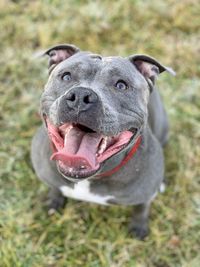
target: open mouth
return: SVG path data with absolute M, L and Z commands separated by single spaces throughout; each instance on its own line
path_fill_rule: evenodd
M 56 160 L 57 164 L 57 168 L 62 175 L 67 178 L 75 178 L 77 179 L 89 177 L 95 174 L 99 169 L 102 163 L 123 149 L 136 134 L 138 129 L 133 128 L 130 130 L 126 130 L 116 135 L 112 136 L 106 136 L 102 134 L 96 132 L 89 128 L 85 126 L 80 124 L 70 123 L 66 123 L 58 127 L 50 123 L 49 119 L 46 119 L 49 137 L 51 141 L 53 149 L 53 153 L 50 160 Z

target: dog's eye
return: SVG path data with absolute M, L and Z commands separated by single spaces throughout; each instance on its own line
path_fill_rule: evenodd
M 71 80 L 71 76 L 70 72 L 67 72 L 63 74 L 61 78 L 62 78 L 62 80 L 66 81 L 70 81 Z
M 116 83 L 115 87 L 120 90 L 124 90 L 128 88 L 128 85 L 126 84 L 127 83 L 122 80 L 120 80 Z

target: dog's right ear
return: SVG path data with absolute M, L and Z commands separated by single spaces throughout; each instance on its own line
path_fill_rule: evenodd
M 80 51 L 80 49 L 73 45 L 69 44 L 61 44 L 52 47 L 43 53 L 43 55 L 48 55 L 49 57 L 49 67 L 48 65 L 49 71 L 49 75 L 51 72 L 55 67 L 57 65 L 61 62 L 65 60 L 70 57 L 76 53 Z

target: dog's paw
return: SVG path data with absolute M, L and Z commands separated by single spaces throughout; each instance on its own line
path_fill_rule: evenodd
M 50 199 L 46 202 L 47 212 L 49 216 L 51 216 L 57 212 L 59 212 L 64 208 L 66 201 L 64 197 L 58 197 L 60 198 Z
M 136 238 L 140 240 L 143 240 L 148 236 L 149 232 L 149 228 L 147 226 L 137 225 L 138 226 L 134 225 L 130 225 L 129 228 L 129 234 Z

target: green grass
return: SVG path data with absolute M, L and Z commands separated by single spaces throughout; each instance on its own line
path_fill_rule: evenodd
M 200 167 L 200 65 L 199 58 L 200 44 L 199 40 L 200 8 L 198 0 L 185 0 L 181 1 L 169 0 L 164 1 L 158 0 L 146 1 L 133 0 L 121 1 L 63 1 L 7 1 L 1 0 L 0 5 L 0 121 L 0 177 L 0 266 L 5 267 L 65 267 L 176 267 L 200 267 L 200 261 Z M 47 76 L 47 60 L 33 57 L 36 52 L 55 44 L 64 42 L 73 43 L 82 49 L 89 50 L 106 55 L 120 55 L 125 56 L 136 53 L 146 53 L 157 58 L 164 64 L 173 67 L 178 74 L 175 78 L 163 73 L 157 81 L 165 103 L 171 124 L 170 141 L 165 150 L 167 189 L 163 195 L 159 195 L 153 205 L 151 215 L 151 233 L 145 242 L 134 240 L 127 233 L 127 227 L 132 208 L 116 207 L 106 207 L 70 200 L 62 213 L 48 218 L 44 205 L 44 199 L 48 188 L 38 180 L 32 169 L 29 156 L 31 139 L 41 121 L 37 114 L 39 101 Z

